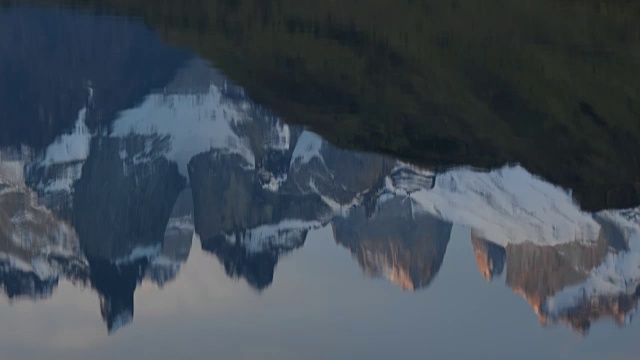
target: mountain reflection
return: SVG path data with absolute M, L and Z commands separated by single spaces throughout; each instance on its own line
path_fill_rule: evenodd
M 308 232 L 330 226 L 336 243 L 347 248 L 367 276 L 385 278 L 405 290 L 425 289 L 434 280 L 444 260 L 454 223 L 472 228 L 471 241 L 479 271 L 485 279 L 496 280 L 506 271 L 506 285 L 525 298 L 543 323 L 564 322 L 579 332 L 586 332 L 592 322 L 611 316 L 621 324 L 628 322 L 636 308 L 640 289 L 640 210 L 606 210 L 591 214 L 582 211 L 569 192 L 543 181 L 517 165 L 486 172 L 467 168 L 440 171 L 418 167 L 381 155 L 342 150 L 300 126 L 289 125 L 248 98 L 241 87 L 232 84 L 204 61 L 189 58 L 179 50 L 163 48 L 147 30 L 133 25 L 128 33 L 137 34 L 131 41 L 149 47 L 119 65 L 113 60 L 104 68 L 69 74 L 75 84 L 71 102 L 53 114 L 31 114 L 51 94 L 47 92 L 8 106 L 30 121 L 29 130 L 50 118 L 44 134 L 32 134 L 13 123 L 0 151 L 0 281 L 9 299 L 42 299 L 52 296 L 60 278 L 94 289 L 100 300 L 100 312 L 110 333 L 129 323 L 134 318 L 134 292 L 143 280 L 162 286 L 177 277 L 195 239 L 222 264 L 228 276 L 241 279 L 260 292 L 272 285 L 279 259 L 304 245 Z M 127 84 L 123 70 L 148 60 L 152 64 L 165 54 L 163 66 L 144 66 L 162 73 L 140 75 L 150 82 Z M 99 25 L 106 35 L 119 22 L 110 18 Z M 24 21 L 36 23 L 40 13 L 25 16 Z M 77 39 L 83 45 L 103 32 Z M 122 98 L 113 96 L 112 87 L 122 90 Z M 104 76 L 116 73 L 124 79 Z
M 371 276 L 383 276 L 405 290 L 414 290 L 428 286 L 441 267 L 451 232 L 452 224 L 428 214 L 413 212 L 412 202 L 398 197 L 394 197 L 381 204 L 374 215 L 368 218 L 362 205 L 351 209 L 346 217 L 336 217 L 332 223 L 336 242 L 348 248 L 365 272 Z

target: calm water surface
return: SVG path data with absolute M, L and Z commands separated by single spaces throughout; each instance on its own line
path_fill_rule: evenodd
M 214 65 L 216 58 L 200 54 L 189 44 L 162 37 L 139 18 L 100 15 L 80 10 L 12 6 L 0 11 L 0 285 L 0 359 L 109 359 L 244 358 L 301 359 L 476 358 L 635 359 L 640 352 L 640 329 L 633 319 L 640 294 L 640 208 L 634 208 L 633 169 L 612 174 L 616 187 L 605 182 L 572 188 L 547 180 L 555 164 L 542 168 L 496 158 L 494 166 L 478 167 L 485 155 L 472 151 L 449 164 L 407 157 L 342 149 L 339 135 L 330 142 L 319 134 L 327 130 L 306 118 L 278 116 L 266 102 L 255 102 L 245 88 Z M 347 119 L 333 129 L 340 134 L 354 129 Z M 432 147 L 442 146 L 443 160 L 453 153 L 441 142 Z

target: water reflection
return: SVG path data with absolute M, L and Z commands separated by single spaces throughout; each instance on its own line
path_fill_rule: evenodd
M 310 231 L 330 227 L 336 243 L 348 250 L 367 276 L 385 278 L 404 290 L 426 289 L 434 280 L 445 259 L 454 224 L 472 228 L 470 240 L 480 274 L 488 280 L 503 281 L 514 292 L 523 296 L 543 323 L 563 322 L 582 334 L 596 321 L 611 316 L 621 325 L 631 321 L 640 293 L 640 209 L 604 210 L 593 214 L 581 210 L 570 192 L 555 186 L 514 165 L 487 172 L 465 167 L 447 170 L 414 166 L 387 156 L 343 150 L 300 126 L 289 125 L 251 100 L 244 92 L 206 62 L 188 56 L 181 50 L 167 48 L 148 30 L 135 23 L 107 18 L 76 17 L 53 11 L 54 23 L 97 27 L 89 36 L 74 32 L 79 44 L 98 40 L 111 45 L 115 28 L 126 27 L 133 51 L 121 61 L 102 53 L 104 47 L 91 48 L 96 58 L 111 58 L 100 67 L 70 73 L 57 80 L 71 79 L 73 91 L 53 102 L 64 107 L 52 113 L 31 113 L 63 85 L 56 83 L 34 96 L 14 103 L 0 97 L 25 123 L 9 124 L 0 151 L 0 283 L 11 301 L 42 300 L 55 295 L 56 285 L 64 278 L 79 287 L 91 287 L 100 299 L 100 313 L 110 333 L 134 320 L 134 292 L 145 281 L 161 287 L 177 278 L 194 242 L 220 262 L 229 277 L 240 279 L 259 292 L 266 291 L 276 278 L 279 259 L 303 246 Z M 2 19 L 20 19 L 43 32 L 50 30 L 41 12 L 17 12 Z M 53 31 L 49 42 L 70 44 L 61 40 L 70 31 Z M 138 69 L 140 81 L 127 82 L 124 70 Z M 41 85 L 39 81 L 20 78 L 16 87 Z M 28 48 L 27 53 L 36 54 L 40 50 Z
M 444 261 L 453 222 L 473 228 L 471 240 L 480 274 L 488 279 L 497 279 L 506 267 L 506 285 L 526 298 L 543 323 L 561 321 L 584 333 L 592 322 L 609 315 L 621 323 L 628 322 L 636 307 L 640 277 L 639 226 L 636 210 L 604 211 L 594 214 L 582 212 L 567 192 L 529 174 L 522 167 L 507 167 L 489 172 L 463 168 L 437 173 L 380 155 L 340 150 L 309 131 L 286 124 L 248 99 L 241 90 L 201 60 L 189 61 L 161 91 L 147 95 L 139 105 L 118 115 L 108 133 L 91 132 L 86 125 L 86 116 L 101 94 L 87 88 L 86 106 L 81 109 L 70 132 L 61 134 L 46 148 L 38 151 L 26 146 L 4 148 L 0 157 L 2 246 L 2 283 L 7 297 L 41 299 L 51 296 L 61 277 L 94 289 L 100 299 L 100 311 L 110 333 L 133 320 L 135 288 L 145 280 L 161 286 L 175 278 L 187 257 L 196 234 L 204 250 L 216 256 L 229 276 L 242 279 L 257 290 L 263 291 L 273 282 L 279 258 L 303 246 L 309 231 L 330 225 L 336 242 L 348 249 L 367 276 L 387 278 L 405 291 L 429 287 Z

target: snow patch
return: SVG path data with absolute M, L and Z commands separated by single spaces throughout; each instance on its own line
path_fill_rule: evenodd
M 242 138 L 235 133 L 233 126 L 246 120 L 248 115 L 242 109 L 226 99 L 218 87 L 211 85 L 207 94 L 174 95 L 154 94 L 148 96 L 141 105 L 136 108 L 122 112 L 116 121 L 111 135 L 115 137 L 125 137 L 132 134 L 152 136 L 165 136 L 170 138 L 170 145 L 164 155 L 167 159 L 176 163 L 181 174 L 188 178 L 187 163 L 196 155 L 214 149 L 228 153 L 239 154 L 247 163 L 249 168 L 255 168 L 255 159 L 247 139 Z
M 74 128 L 71 134 L 65 134 L 57 138 L 52 144 L 48 146 L 43 163 L 45 165 L 83 161 L 89 156 L 89 146 L 91 135 L 85 123 L 86 113 L 86 108 L 82 108 L 79 112 Z
M 90 143 L 92 136 L 85 123 L 86 117 L 86 108 L 82 108 L 79 112 L 73 131 L 69 134 L 65 134 L 60 136 L 51 144 L 47 148 L 43 159 L 39 162 L 35 164 L 37 167 L 52 168 L 54 173 L 47 175 L 53 179 L 46 180 L 37 185 L 38 190 L 46 194 L 60 192 L 71 192 L 74 183 L 81 177 L 83 162 L 88 158 L 90 150 Z M 53 168 L 55 164 L 59 168 Z
M 310 221 L 294 219 L 288 219 L 275 224 L 262 225 L 239 233 L 226 235 L 227 241 L 234 244 L 239 241 L 249 253 L 256 253 L 268 250 L 274 248 L 290 248 L 297 245 L 303 232 L 322 227 L 322 223 L 318 221 Z
M 109 328 L 109 332 L 110 334 L 115 332 L 132 322 L 133 318 L 133 315 L 131 311 L 125 310 L 117 315 L 113 320 L 111 327 Z
M 275 192 L 277 192 L 282 184 L 286 182 L 287 178 L 288 177 L 286 173 L 278 176 L 273 176 L 273 175 L 269 177 L 269 181 L 262 184 L 262 188 L 268 191 Z
M 275 123 L 272 128 L 266 140 L 266 148 L 281 151 L 285 151 L 289 150 L 290 146 L 290 139 L 291 135 L 289 126 L 285 123 L 279 120 L 275 119 Z
M 293 167 L 294 164 L 301 165 L 308 163 L 312 159 L 318 157 L 324 165 L 324 160 L 320 152 L 324 141 L 319 135 L 308 131 L 304 131 L 299 138 L 294 149 L 291 160 L 290 167 Z
M 32 273 L 37 276 L 41 280 L 54 279 L 58 277 L 58 272 L 43 259 L 39 257 L 32 259 L 30 263 L 10 254 L 4 253 L 0 253 L 0 263 L 4 263 L 8 265 L 8 268 L 13 269 L 27 273 Z
M 552 296 L 546 298 L 545 305 L 550 317 L 556 317 L 586 301 L 599 297 L 623 295 L 629 295 L 634 293 L 640 284 L 640 225 L 634 221 L 630 221 L 624 216 L 630 212 L 626 210 L 603 211 L 598 214 L 617 224 L 627 234 L 629 242 L 627 251 L 607 254 L 602 264 L 591 270 L 588 279 L 579 284 L 565 288 Z
M 140 246 L 133 249 L 127 256 L 116 259 L 113 263 L 117 266 L 133 263 L 139 260 L 145 259 L 151 259 L 160 255 L 161 249 L 160 245 L 155 245 L 151 246 Z
M 582 212 L 569 193 L 534 176 L 520 166 L 507 166 L 498 170 L 483 172 L 465 168 L 453 170 L 437 176 L 434 188 L 416 191 L 409 195 L 403 190 L 397 190 L 389 177 L 386 182 L 386 191 L 396 194 L 406 194 L 414 203 L 416 211 L 422 211 L 451 222 L 471 227 L 481 234 L 486 239 L 502 246 L 512 243 L 531 242 L 542 245 L 552 245 L 576 241 L 591 242 L 596 240 L 600 230 L 600 226 L 589 213 Z

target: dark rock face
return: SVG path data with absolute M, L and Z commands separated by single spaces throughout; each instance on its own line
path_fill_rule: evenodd
M 504 269 L 506 260 L 506 253 L 504 248 L 500 246 L 483 239 L 472 231 L 471 236 L 471 240 L 477 265 L 480 272 L 485 279 L 490 280 L 501 275 Z
M 137 154 L 152 140 L 141 137 L 131 137 L 122 140 L 111 138 L 97 139 L 91 145 L 91 155 L 84 164 L 82 177 L 75 186 L 74 210 L 74 220 L 82 248 L 86 255 L 93 258 L 114 259 L 125 256 L 134 248 L 160 245 L 176 199 L 185 185 L 185 181 L 178 172 L 176 165 L 160 157 L 141 163 L 132 163 L 132 157 L 121 158 L 122 153 Z
M 51 296 L 58 283 L 58 277 L 48 278 L 42 278 L 31 272 L 26 272 L 17 270 L 11 266 L 8 262 L 0 262 L 0 285 L 6 295 L 10 299 L 23 298 L 38 299 L 47 298 Z
M 222 155 L 212 152 L 196 156 L 191 162 L 189 168 L 189 173 L 193 194 L 195 214 L 195 226 L 203 241 L 219 234 L 229 233 L 252 228 L 260 225 L 273 223 L 279 220 L 292 217 L 305 220 L 315 220 L 319 214 L 328 212 L 328 208 L 322 202 L 317 194 L 304 195 L 297 197 L 291 194 L 282 195 L 265 190 L 261 187 L 254 171 L 244 169 L 239 165 L 241 160 L 236 156 L 230 156 Z
M 436 276 L 442 264 L 450 236 L 452 224 L 443 221 L 426 214 L 413 213 L 411 199 L 394 198 L 381 204 L 377 212 L 372 218 L 367 218 L 364 207 L 359 207 L 351 212 L 346 218 L 336 218 L 332 221 L 336 242 L 348 248 L 366 273 L 371 276 L 385 276 L 404 290 L 414 290 L 427 287 Z
M 130 137 L 123 139 L 106 138 L 93 141 L 91 148 L 91 155 L 84 164 L 82 177 L 75 186 L 74 207 L 74 220 L 82 249 L 89 262 L 91 284 L 101 297 L 101 312 L 110 333 L 128 323 L 133 318 L 133 295 L 137 285 L 145 275 L 150 259 L 146 252 L 161 252 L 166 228 L 177 198 L 185 185 L 185 180 L 178 172 L 176 165 L 161 157 L 153 158 L 153 150 L 145 153 L 151 158 L 141 163 L 133 161 L 133 155 L 142 153 L 155 140 L 141 137 Z
M 107 326 L 109 333 L 117 330 L 121 327 L 128 324 L 133 318 L 134 308 L 134 292 L 144 273 L 144 268 L 148 265 L 146 259 L 140 260 L 120 266 L 101 258 L 92 259 L 88 258 L 91 265 L 91 272 L 90 277 L 91 283 L 100 296 L 100 301 L 101 315 Z
M 347 206 L 362 193 L 368 191 L 390 169 L 393 162 L 385 157 L 344 151 L 331 146 L 316 135 L 283 124 L 257 109 L 253 109 L 253 122 L 239 124 L 235 130 L 246 138 L 255 157 L 255 164 L 249 164 L 240 156 L 214 150 L 195 156 L 189 164 L 188 169 L 193 196 L 195 230 L 200 236 L 203 248 L 217 255 L 230 276 L 245 278 L 253 287 L 262 290 L 273 281 L 273 273 L 279 256 L 303 245 L 309 229 L 328 223 L 336 211 L 335 206 Z M 244 100 L 243 96 L 227 89 L 224 95 L 231 99 Z
M 203 249 L 216 255 L 223 265 L 228 276 L 235 278 L 244 278 L 250 286 L 260 291 L 264 290 L 272 284 L 275 268 L 281 251 L 270 249 L 255 253 L 250 253 L 243 245 L 229 243 L 226 238 L 222 237 L 210 238 L 202 243 Z M 302 246 L 306 236 L 306 235 L 300 239 L 295 243 L 291 245 L 289 251 Z
M 392 159 L 377 155 L 354 152 L 339 149 L 322 140 L 319 151 L 320 157 L 314 157 L 304 163 L 300 163 L 299 159 L 292 159 L 292 168 L 290 172 L 290 182 L 292 186 L 302 192 L 315 192 L 328 196 L 339 204 L 349 204 L 357 195 L 370 191 L 385 176 L 389 173 L 395 163 Z
M 250 284 L 258 289 L 264 289 L 272 282 L 273 272 L 279 255 L 292 250 L 303 245 L 306 233 L 283 242 L 272 239 L 274 243 L 268 243 L 257 252 L 252 252 L 247 249 L 250 245 L 241 241 L 243 234 L 253 228 L 263 225 L 273 225 L 285 219 L 297 219 L 303 221 L 314 221 L 323 216 L 327 216 L 330 211 L 317 194 L 299 195 L 274 193 L 263 189 L 255 172 L 250 170 L 243 169 L 237 156 L 222 155 L 211 152 L 196 156 L 189 165 L 189 172 L 194 202 L 194 216 L 196 232 L 200 235 L 203 249 L 214 253 L 224 265 L 229 276 L 245 278 Z M 236 239 L 235 243 L 231 243 L 229 237 Z M 262 240 L 249 238 L 248 241 L 258 241 Z M 279 232 L 276 236 L 285 236 Z

